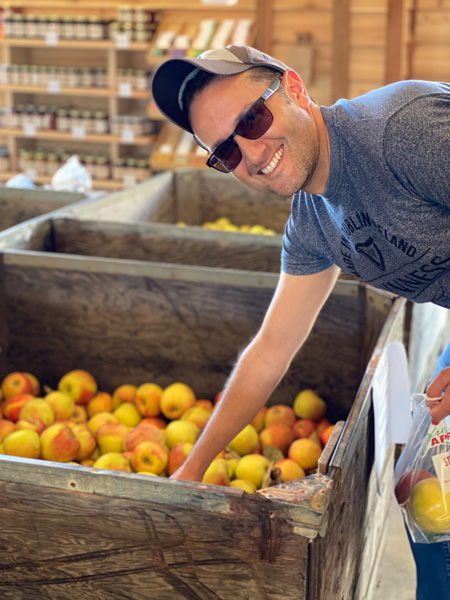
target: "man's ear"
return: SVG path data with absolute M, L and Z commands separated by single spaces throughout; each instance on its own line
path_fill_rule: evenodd
M 290 98 L 298 103 L 302 108 L 306 108 L 310 103 L 310 99 L 306 88 L 297 72 L 289 68 L 284 71 L 283 76 L 281 81 L 284 89 Z

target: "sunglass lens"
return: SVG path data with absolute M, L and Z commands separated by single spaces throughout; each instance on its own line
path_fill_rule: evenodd
M 262 103 L 258 103 L 253 105 L 243 117 L 242 117 L 237 126 L 236 131 L 240 136 L 249 139 L 257 139 L 266 133 L 273 121 L 273 116 L 269 109 Z
M 207 161 L 207 165 L 216 169 L 217 170 L 228 173 L 233 171 L 238 165 L 242 157 L 242 155 L 236 143 L 232 140 L 226 140 L 218 146 Z

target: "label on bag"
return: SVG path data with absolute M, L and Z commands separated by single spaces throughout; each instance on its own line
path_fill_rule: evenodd
M 450 443 L 450 432 L 447 428 L 446 422 L 447 421 L 443 420 L 436 425 L 434 425 L 431 423 L 428 429 L 426 441 L 422 454 L 422 458 L 426 455 L 429 450 L 437 446 Z
M 444 452 L 437 454 L 432 457 L 435 469 L 443 494 L 450 493 L 450 451 L 448 452 Z

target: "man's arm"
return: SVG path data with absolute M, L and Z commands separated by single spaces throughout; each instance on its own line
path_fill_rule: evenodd
M 302 276 L 295 276 L 282 273 L 272 301 L 259 332 L 240 357 L 227 384 L 223 395 L 201 435 L 182 466 L 170 478 L 183 480 L 200 481 L 205 471 L 216 456 L 258 413 L 287 370 L 294 356 L 308 336 L 318 314 L 336 282 L 340 268 L 333 266 L 317 274 Z

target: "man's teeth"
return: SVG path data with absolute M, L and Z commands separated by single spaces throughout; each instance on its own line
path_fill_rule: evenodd
M 268 166 L 267 166 L 263 169 L 260 171 L 264 174 L 268 174 L 272 172 L 277 165 L 283 153 L 283 148 L 280 148 L 275 154 Z

